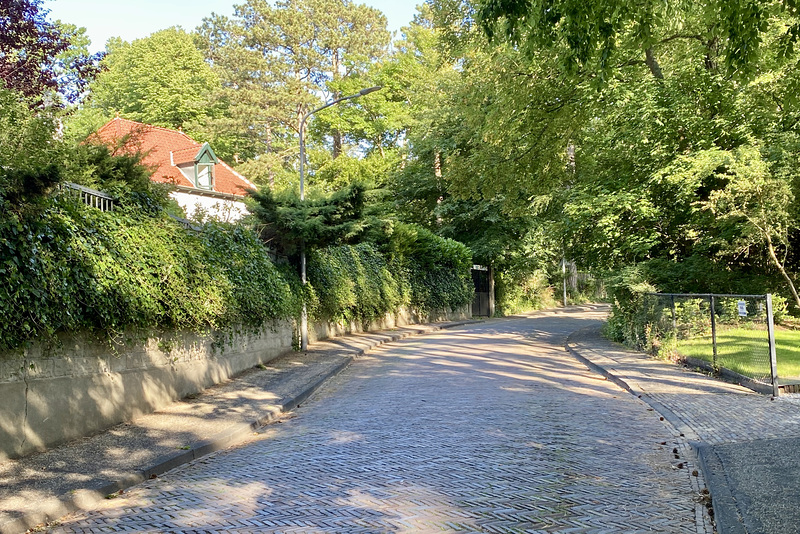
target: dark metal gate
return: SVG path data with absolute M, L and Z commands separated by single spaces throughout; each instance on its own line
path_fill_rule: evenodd
M 471 272 L 475 289 L 474 299 L 472 305 L 472 316 L 490 316 L 490 292 L 489 271 L 485 268 L 479 269 L 473 268 Z

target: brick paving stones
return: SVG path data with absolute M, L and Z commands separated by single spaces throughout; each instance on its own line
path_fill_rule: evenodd
M 603 339 L 591 328 L 570 337 L 570 345 L 582 355 L 626 382 L 634 393 L 643 395 L 671 411 L 690 438 L 708 445 L 762 439 L 776 439 L 800 435 L 800 398 L 797 394 L 780 396 L 776 398 L 754 392 L 742 386 L 725 382 L 666 361 L 657 360 Z
M 575 311 L 566 314 L 497 321 L 391 344 L 356 361 L 286 420 L 271 426 L 248 443 L 208 456 L 129 490 L 94 511 L 63 522 L 56 532 L 152 531 L 157 532 L 594 532 L 709 532 L 703 508 L 695 499 L 704 482 L 692 473 L 694 462 L 684 439 L 648 405 L 590 371 L 562 349 L 567 334 L 602 317 L 599 313 Z
M 796 482 L 800 476 L 800 399 L 797 395 L 782 395 L 776 398 L 756 393 L 738 385 L 724 382 L 665 361 L 654 360 L 643 354 L 628 350 L 602 339 L 595 329 L 585 329 L 571 335 L 569 346 L 579 357 L 597 366 L 633 393 L 640 396 L 671 421 L 685 436 L 701 458 L 702 470 L 713 501 L 716 529 L 721 534 L 763 534 L 797 532 L 800 521 L 800 494 Z

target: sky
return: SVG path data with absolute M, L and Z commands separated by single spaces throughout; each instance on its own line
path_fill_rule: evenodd
M 233 4 L 243 3 L 239 0 L 129 0 L 125 1 L 109 0 L 44 0 L 43 7 L 50 10 L 49 20 L 61 20 L 87 29 L 87 33 L 92 42 L 91 52 L 104 51 L 106 41 L 111 37 L 120 37 L 126 41 L 148 36 L 153 32 L 173 26 L 180 26 L 189 31 L 200 25 L 203 18 L 209 16 L 212 12 L 229 16 L 233 14 Z M 356 3 L 364 3 L 380 10 L 387 16 L 389 30 L 396 32 L 411 21 L 416 11 L 416 5 L 421 4 L 424 0 L 356 0 Z

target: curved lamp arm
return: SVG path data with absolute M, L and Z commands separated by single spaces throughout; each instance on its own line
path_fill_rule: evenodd
M 307 120 L 310 116 L 322 110 L 341 102 L 363 96 L 382 89 L 381 85 L 363 89 L 358 92 L 358 93 L 333 100 L 303 115 L 301 119 L 299 131 L 300 143 L 300 201 L 304 200 L 304 166 L 305 160 L 304 133 Z

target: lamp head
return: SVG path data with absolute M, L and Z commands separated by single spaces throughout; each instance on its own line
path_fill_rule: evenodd
M 363 96 L 368 94 L 382 89 L 384 87 L 380 86 L 376 86 L 368 88 L 367 88 L 360 90 L 358 94 L 359 96 Z

